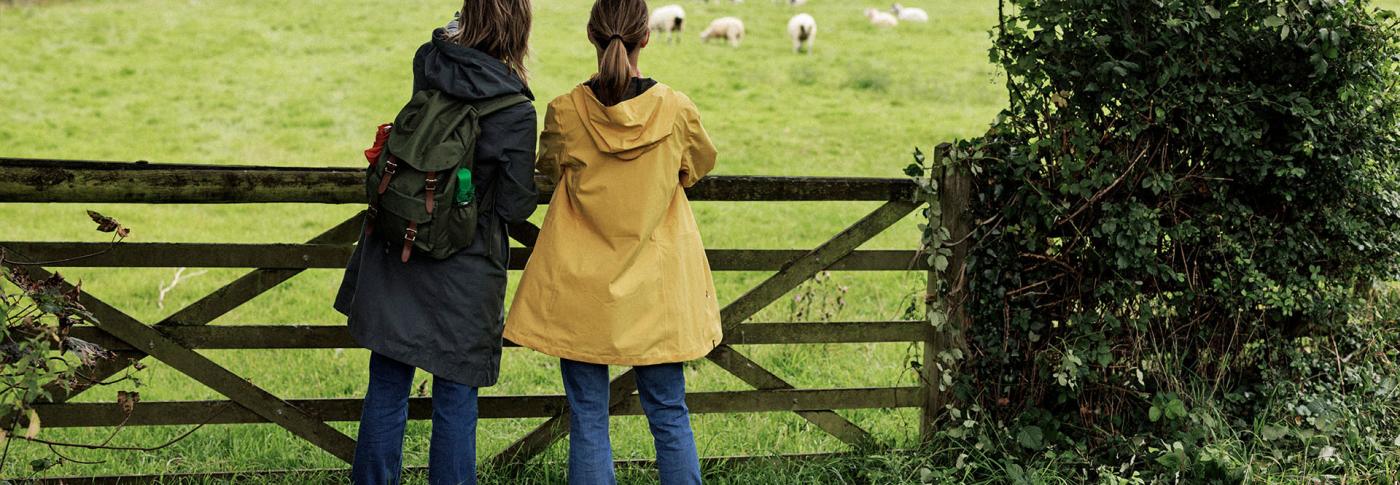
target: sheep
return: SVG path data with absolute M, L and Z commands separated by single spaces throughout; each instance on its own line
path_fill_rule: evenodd
M 897 26 L 899 21 L 898 18 L 891 14 L 874 8 L 866 8 L 865 15 L 874 26 L 881 28 L 892 28 Z
M 806 4 L 808 0 L 787 0 L 788 5 L 794 7 L 807 5 Z
M 806 54 L 811 52 L 815 36 L 817 32 L 817 25 L 815 20 L 810 14 L 802 13 L 791 18 L 787 27 L 789 35 L 793 41 L 794 52 L 802 53 L 805 50 Z
M 929 17 L 926 11 L 921 8 L 906 8 L 896 2 L 892 7 L 891 12 L 901 21 L 916 22 L 925 23 L 929 21 Z
M 683 31 L 685 16 L 685 11 L 681 6 L 673 4 L 657 8 L 651 14 L 649 25 L 651 31 L 656 32 L 666 33 L 668 42 L 679 39 L 675 34 Z
M 737 48 L 740 44 L 745 34 L 745 28 L 742 20 L 734 17 L 723 17 L 713 21 L 700 35 L 702 40 L 707 42 L 712 39 L 722 38 L 727 39 L 730 45 Z

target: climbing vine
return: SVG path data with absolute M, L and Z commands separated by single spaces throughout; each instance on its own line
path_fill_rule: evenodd
M 987 445 L 1002 433 L 978 428 L 966 413 L 997 423 L 1028 453 L 1078 450 L 1098 457 L 1150 455 L 1154 459 L 1126 462 L 1117 473 L 1141 472 L 1181 480 L 1239 478 L 1246 468 L 1221 462 L 1209 445 L 1211 421 L 1265 417 L 1284 423 L 1309 423 L 1311 436 L 1337 431 L 1313 426 L 1322 399 L 1298 400 L 1321 389 L 1375 389 L 1376 384 L 1341 368 L 1298 367 L 1299 349 L 1331 341 L 1338 358 L 1376 350 L 1360 336 L 1355 315 L 1373 299 L 1377 282 L 1400 277 L 1400 28 L 1392 15 L 1355 0 L 1274 0 L 1223 4 L 1199 0 L 1005 0 L 991 56 L 1006 72 L 1010 104 L 984 136 L 953 146 L 975 166 L 970 214 L 975 225 L 966 265 L 970 329 L 953 388 L 964 408 L 949 421 L 949 436 Z M 921 237 L 931 265 L 944 268 L 948 241 L 937 205 L 938 184 L 921 152 L 906 172 L 919 181 L 920 197 L 931 202 Z M 935 325 L 947 317 L 935 300 L 928 316 Z M 1250 398 L 1263 395 L 1287 400 L 1288 405 Z M 1278 378 L 1289 382 L 1291 395 L 1279 392 Z

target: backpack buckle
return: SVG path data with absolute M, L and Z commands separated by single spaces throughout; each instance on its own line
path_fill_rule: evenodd
M 385 174 L 391 176 L 396 174 L 397 165 L 392 158 L 387 161 L 384 170 Z
M 405 241 L 412 242 L 416 241 L 416 237 L 418 232 L 416 228 L 409 227 L 406 231 L 404 237 Z
M 431 192 L 437 190 L 437 184 L 439 180 L 437 177 L 429 177 L 425 179 L 426 185 L 426 190 Z

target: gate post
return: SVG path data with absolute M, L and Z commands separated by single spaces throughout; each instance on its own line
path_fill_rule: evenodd
M 921 382 L 923 395 L 920 435 L 923 442 L 931 440 L 936 430 L 935 423 L 948 403 L 953 400 L 953 389 L 943 386 L 944 375 L 955 372 L 956 363 L 950 364 L 939 359 L 940 353 L 955 348 L 963 350 L 966 358 L 965 334 L 970 322 L 964 306 L 966 298 L 965 262 L 970 244 L 969 236 L 972 227 L 968 210 L 970 202 L 972 180 L 967 161 L 959 157 L 951 157 L 952 145 L 946 143 L 938 146 L 934 151 L 933 176 L 938 183 L 938 203 L 941 210 L 940 224 L 948 230 L 948 241 L 952 244 L 947 266 L 942 273 L 930 264 L 925 299 L 927 312 L 940 307 L 946 314 L 946 319 L 941 326 L 929 325 L 925 336 Z

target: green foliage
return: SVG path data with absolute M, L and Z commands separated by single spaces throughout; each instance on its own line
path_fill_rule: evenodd
M 51 357 L 52 353 L 71 353 L 84 363 L 106 355 L 106 351 L 94 345 L 67 335 L 70 328 L 84 320 L 96 321 L 78 301 L 76 287 L 69 287 L 60 275 L 38 280 L 30 278 L 25 270 L 6 266 L 5 254 L 0 254 L 0 275 L 7 284 L 0 287 L 0 316 L 5 324 L 0 328 L 0 381 L 0 418 L 17 427 L 23 418 L 31 417 L 30 406 L 36 401 L 51 397 L 45 386 L 54 383 L 71 383 L 77 378 L 76 368 L 67 360 Z M 19 435 L 12 428 L 0 432 Z
M 69 331 L 74 325 L 97 323 L 97 318 L 80 303 L 80 285 L 71 285 L 57 272 L 43 279 L 32 278 L 27 267 L 58 263 L 54 261 L 33 261 L 11 257 L 0 248 L 0 324 L 0 398 L 0 421 L 7 424 L 0 430 L 0 443 L 12 436 L 34 439 L 43 425 L 32 406 L 41 400 L 52 399 L 51 386 L 70 388 L 77 384 L 101 384 L 83 381 L 79 366 L 90 366 L 100 359 L 114 357 L 112 353 L 95 344 L 70 336 Z M 108 250 L 129 235 L 129 229 L 116 220 L 93 211 L 87 211 L 99 232 L 114 234 Z M 39 473 L 63 462 L 60 456 L 33 459 L 29 463 L 32 473 Z M 0 471 L 4 470 L 9 457 L 7 444 L 0 456 Z
M 970 352 L 956 389 L 962 401 L 1015 438 L 1009 453 L 1071 453 L 1084 470 L 1097 470 L 1105 459 L 1146 455 L 1152 459 L 1125 461 L 1112 477 L 1150 476 L 1230 481 L 1261 469 L 1249 458 L 1222 451 L 1216 431 L 1273 416 L 1265 443 L 1297 439 L 1287 452 L 1307 451 L 1315 462 L 1341 461 L 1352 451 L 1394 451 L 1394 444 L 1376 437 L 1377 447 L 1321 447 L 1317 441 L 1342 440 L 1362 392 L 1385 390 L 1381 363 L 1369 373 L 1308 352 L 1367 352 L 1361 329 L 1357 315 L 1376 282 L 1400 273 L 1400 105 L 1396 90 L 1400 33 L 1391 13 L 1374 11 L 1365 2 L 1276 0 L 1222 4 L 1201 1 L 1009 0 L 991 55 L 1007 72 L 1010 106 L 985 136 L 953 147 L 974 159 L 973 231 L 969 261 Z M 988 439 L 953 420 L 967 440 Z M 1301 422 L 1316 429 L 1295 437 Z

